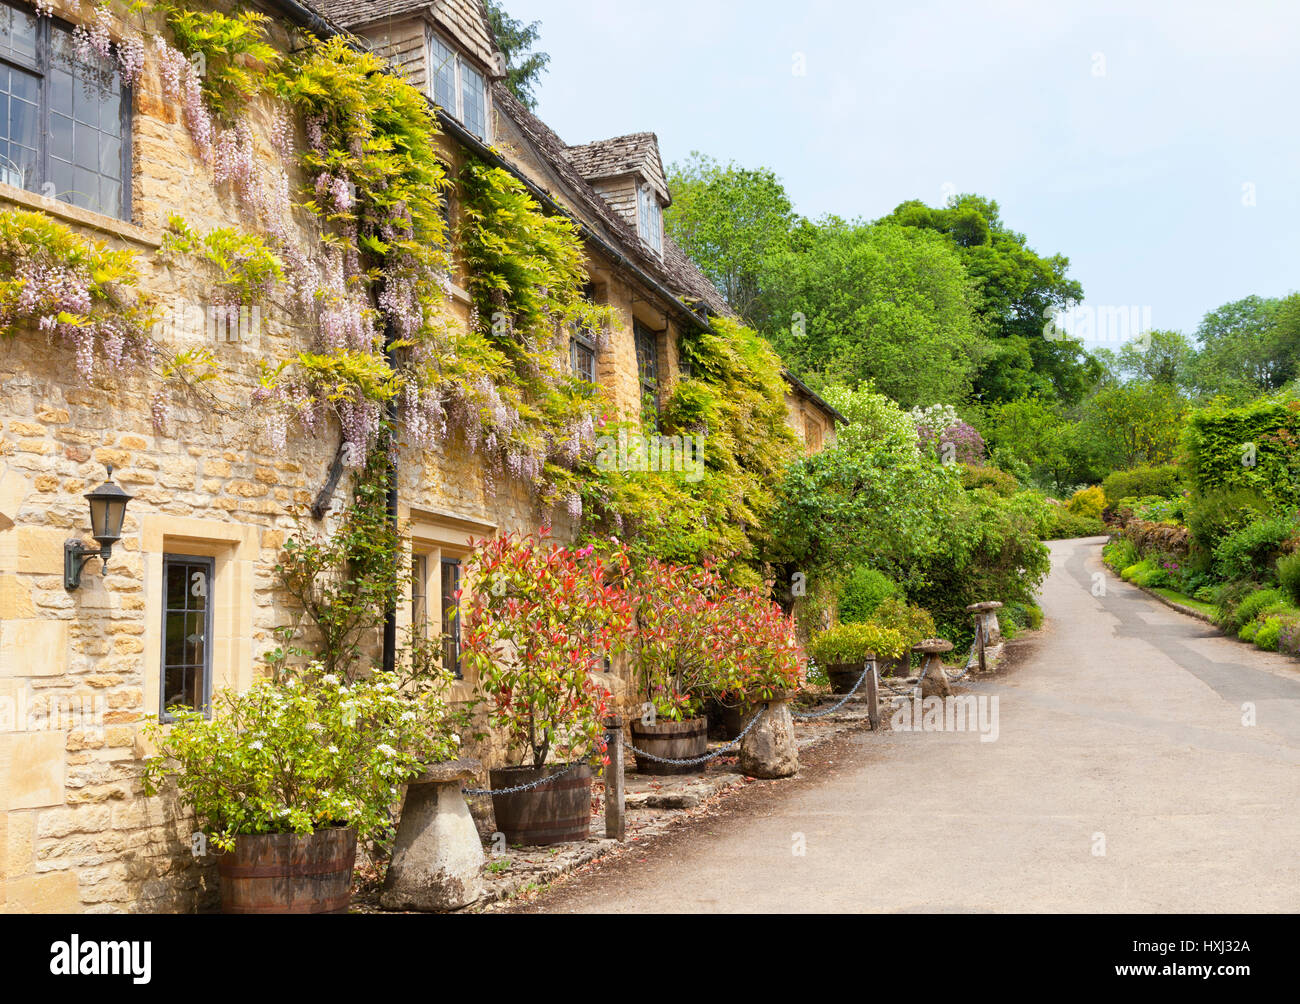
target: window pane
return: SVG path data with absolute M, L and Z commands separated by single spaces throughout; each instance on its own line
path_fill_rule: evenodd
M 591 346 L 575 338 L 572 343 L 572 362 L 575 375 L 589 383 L 595 384 L 595 352 Z
M 653 392 L 658 379 L 657 368 L 657 339 L 655 334 L 642 326 L 637 322 L 634 327 L 636 351 L 639 374 L 644 388 Z
M 441 563 L 441 594 L 440 601 L 443 631 L 443 668 L 450 670 L 457 678 L 461 678 L 460 655 L 460 629 L 458 613 L 459 603 L 456 594 L 460 588 L 460 562 L 448 560 Z
M 5 183 L 35 191 L 39 189 L 38 162 L 37 152 L 39 129 L 37 97 L 40 80 L 34 75 L 21 70 L 0 66 L 0 140 L 4 144 L 3 157 L 0 161 L 0 179 Z
M 37 19 L 31 11 L 17 9 L 7 3 L 0 4 L 0 54 L 34 66 L 36 60 L 37 30 Z
M 486 138 L 486 98 L 484 77 L 462 62 L 461 67 L 463 112 L 462 121 L 468 131 L 480 139 Z
M 433 87 L 433 96 L 435 103 L 454 116 L 459 116 L 456 88 L 456 57 L 453 51 L 434 35 L 430 41 L 430 75 Z
M 50 152 L 52 156 L 69 163 L 73 161 L 74 141 L 74 127 L 72 119 L 63 114 L 53 113 L 50 120 Z
M 426 637 L 428 617 L 426 590 L 427 572 L 427 557 L 423 555 L 414 555 L 412 563 L 412 607 L 411 616 L 413 629 L 419 637 Z
M 122 216 L 124 175 L 121 120 L 123 93 L 113 64 L 93 56 L 89 62 L 79 60 L 69 33 L 56 25 L 51 28 L 51 62 L 49 94 L 51 143 L 50 148 L 50 179 L 55 185 L 56 197 L 81 207 L 113 216 Z
M 198 709 L 207 704 L 207 688 L 211 673 L 208 600 L 212 584 L 211 564 L 204 560 L 164 556 L 165 601 L 163 650 L 162 711 L 178 704 Z

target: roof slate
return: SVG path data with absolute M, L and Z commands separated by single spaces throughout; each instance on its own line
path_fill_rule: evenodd
M 671 201 L 664 176 L 656 134 L 649 132 L 641 132 L 580 145 L 566 147 L 565 154 L 583 177 L 592 180 L 612 178 L 638 172 L 652 184 L 666 204 Z
M 621 250 L 641 268 L 683 299 L 701 302 L 714 313 L 733 317 L 731 307 L 675 242 L 665 234 L 663 260 L 645 247 L 634 228 L 598 194 L 567 154 L 571 150 L 551 128 L 518 101 L 503 84 L 493 84 L 493 100 L 498 111 L 511 119 L 560 178 L 582 210 L 599 220 Z

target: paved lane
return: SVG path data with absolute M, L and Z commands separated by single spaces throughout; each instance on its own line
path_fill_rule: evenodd
M 835 767 L 783 788 L 777 784 L 739 795 L 739 811 L 691 827 L 689 833 L 565 884 L 535 905 L 539 911 L 676 911 L 1295 911 L 1300 904 L 1300 663 L 1231 640 L 1102 572 L 1099 540 L 1054 543 L 1053 569 L 1042 596 L 1048 624 L 1004 678 L 968 687 L 963 692 L 998 699 L 998 739 L 981 743 L 978 732 L 896 732 L 862 736 L 840 747 Z M 1243 725 L 1244 705 L 1253 705 L 1256 725 Z

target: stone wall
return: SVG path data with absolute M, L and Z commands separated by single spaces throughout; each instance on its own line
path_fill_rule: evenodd
M 273 450 L 251 401 L 262 359 L 283 359 L 313 346 L 314 328 L 284 296 L 262 304 L 260 330 L 244 341 L 214 343 L 183 319 L 203 311 L 213 278 L 201 262 L 162 263 L 157 254 L 167 217 L 179 212 L 200 232 L 225 225 L 254 229 L 234 192 L 215 188 L 174 102 L 165 99 L 152 47 L 134 97 L 133 221 L 119 222 L 0 185 L 0 206 L 45 210 L 84 234 L 138 252 L 144 291 L 156 297 L 173 320 L 158 335 L 171 351 L 204 344 L 217 356 L 223 381 L 213 389 L 174 393 L 161 429 L 152 419 L 158 374 L 134 372 L 79 378 L 67 347 L 31 330 L 6 341 L 0 354 L 0 911 L 189 911 L 212 905 L 215 883 L 211 859 L 196 858 L 190 849 L 194 826 L 170 797 L 144 798 L 138 776 L 148 749 L 139 727 L 159 713 L 164 553 L 208 556 L 214 561 L 213 687 L 247 688 L 262 671 L 262 656 L 277 644 L 272 631 L 293 617 L 273 570 L 284 541 L 297 525 L 288 508 L 308 504 L 321 488 L 337 449 L 338 429 L 291 430 L 288 448 Z M 401 513 L 416 546 L 463 555 L 471 539 L 508 531 L 534 532 L 546 521 L 563 540 L 573 533 L 566 514 L 539 511 L 530 486 L 488 469 L 455 440 L 432 452 L 401 451 Z M 619 413 L 640 414 L 640 391 L 632 331 L 634 315 L 659 331 L 665 390 L 677 371 L 677 329 L 645 290 L 611 263 L 592 255 L 591 277 L 617 316 L 599 359 L 598 378 Z M 63 589 L 63 542 L 88 536 L 88 510 L 83 495 L 103 481 L 107 464 L 132 496 L 123 535 L 106 570 L 93 559 L 77 592 Z M 260 162 L 270 174 L 282 165 L 271 145 L 271 109 L 259 106 L 250 116 Z M 462 273 L 446 308 L 462 324 L 470 311 Z M 492 765 L 501 762 L 501 744 L 491 739 L 474 751 Z M 620 696 L 628 689 L 622 665 L 603 680 Z M 319 239 L 306 217 L 295 220 L 305 246 Z M 399 628 L 410 624 L 410 603 L 399 608 Z M 469 696 L 471 680 L 456 685 L 455 699 Z M 72 20 L 70 2 L 55 5 Z

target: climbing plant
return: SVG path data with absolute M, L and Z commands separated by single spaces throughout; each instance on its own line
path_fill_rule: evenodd
M 22 327 L 33 327 L 65 343 L 73 351 L 79 376 L 87 380 L 98 365 L 117 370 L 150 362 L 154 349 L 147 333 L 155 318 L 155 304 L 134 289 L 139 279 L 139 261 L 133 252 L 109 248 L 103 241 L 91 241 L 46 214 L 15 209 L 0 211 L 0 337 L 12 337 Z

